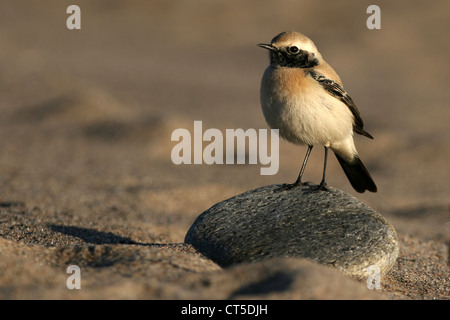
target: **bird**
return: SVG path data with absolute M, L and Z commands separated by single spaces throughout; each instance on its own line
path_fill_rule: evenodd
M 357 106 L 345 90 L 341 79 L 331 66 L 325 61 L 312 40 L 306 36 L 296 31 L 285 31 L 274 37 L 269 44 L 261 43 L 256 45 L 269 51 L 270 63 L 265 70 L 261 80 L 260 99 L 262 110 L 266 121 L 271 128 L 279 130 L 279 135 L 284 139 L 296 145 L 306 145 L 308 148 L 297 179 L 294 183 L 283 185 L 279 190 L 287 190 L 310 183 L 301 181 L 310 154 L 314 146 L 323 146 L 325 151 L 322 179 L 316 190 L 328 190 L 326 180 L 326 171 L 329 148 L 333 151 L 351 185 L 357 192 L 362 193 L 366 191 L 377 192 L 377 187 L 361 160 L 355 146 L 353 137 L 354 133 L 373 139 L 373 136 L 364 130 L 364 124 Z

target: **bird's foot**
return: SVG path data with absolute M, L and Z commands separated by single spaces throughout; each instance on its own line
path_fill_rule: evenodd
M 322 181 L 319 185 L 314 187 L 313 189 L 316 191 L 329 191 L 328 187 L 327 186 L 326 182 Z
M 310 185 L 310 184 L 309 180 L 308 182 L 295 182 L 291 184 L 284 184 L 280 187 L 274 190 L 274 192 L 280 192 L 290 190 L 297 187 L 305 186 Z

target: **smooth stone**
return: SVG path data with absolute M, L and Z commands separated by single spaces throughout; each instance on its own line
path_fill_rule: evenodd
M 399 249 L 397 235 L 391 223 L 381 215 L 354 197 L 340 190 L 330 187 L 327 191 L 317 190 L 310 186 L 304 186 L 284 191 L 277 191 L 281 185 L 270 185 L 249 191 L 218 203 L 200 215 L 190 228 L 185 237 L 185 243 L 191 244 L 196 250 L 223 267 L 241 263 L 276 257 L 300 257 L 309 259 L 322 264 L 334 266 L 344 274 L 366 277 L 378 270 L 368 267 L 374 265 L 378 267 L 381 274 L 386 274 L 396 261 Z

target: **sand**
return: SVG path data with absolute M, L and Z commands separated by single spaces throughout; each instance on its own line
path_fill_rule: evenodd
M 449 74 L 449 2 L 385 2 L 381 6 L 381 31 L 366 28 L 366 4 L 356 1 L 332 3 L 279 1 L 271 3 L 229 1 L 173 2 L 77 1 L 82 15 L 81 31 L 66 29 L 66 9 L 72 2 L 23 1 L 4 4 L 0 13 L 0 299 L 223 299 L 233 298 L 278 299 L 450 299 L 449 274 L 450 216 Z M 276 175 L 260 176 L 260 165 L 174 165 L 171 159 L 171 133 L 180 127 L 192 131 L 195 119 L 202 121 L 204 129 L 267 128 L 259 104 L 259 81 L 268 61 L 267 52 L 255 46 L 290 28 L 312 37 L 325 59 L 336 69 L 360 111 L 366 128 L 376 139 L 354 138 L 361 157 L 377 184 L 379 192 L 359 194 L 354 192 L 333 156 L 329 159 L 327 183 L 355 196 L 388 219 L 399 233 L 400 256 L 391 271 L 381 279 L 380 290 L 368 290 L 365 279 L 352 278 L 302 259 L 277 259 L 223 269 L 183 244 L 185 234 L 198 215 L 219 201 L 261 186 L 294 181 L 306 149 L 280 140 L 280 168 Z M 317 183 L 321 179 L 322 152 L 313 151 L 304 178 Z M 68 265 L 81 267 L 81 290 L 69 290 L 66 285 Z

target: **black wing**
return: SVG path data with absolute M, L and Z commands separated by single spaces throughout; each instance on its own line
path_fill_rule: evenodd
M 309 73 L 317 82 L 321 84 L 324 89 L 331 95 L 337 99 L 338 99 L 348 106 L 354 117 L 354 123 L 353 130 L 357 133 L 365 136 L 372 139 L 374 138 L 371 135 L 363 129 L 364 124 L 356 105 L 355 104 L 352 99 L 347 93 L 339 84 L 332 80 L 328 79 L 317 71 L 311 70 L 310 69 Z

